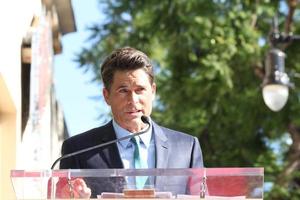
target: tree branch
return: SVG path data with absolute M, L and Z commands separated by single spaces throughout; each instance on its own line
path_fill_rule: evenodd
M 282 187 L 288 187 L 291 182 L 293 182 L 293 178 L 292 177 L 293 173 L 299 170 L 300 168 L 300 159 L 299 161 L 300 155 L 300 127 L 295 126 L 294 124 L 290 123 L 288 126 L 288 130 L 293 142 L 288 152 L 287 159 L 287 163 L 285 167 L 281 173 L 278 177 L 276 183 Z
M 293 16 L 298 3 L 298 1 L 296 0 L 287 0 L 287 2 L 289 9 L 288 14 L 285 21 L 285 34 L 289 34 L 291 32 L 291 28 L 293 21 Z
M 285 24 L 285 28 L 284 33 L 287 35 L 291 33 L 292 26 L 293 22 L 293 18 L 295 11 L 296 8 L 298 3 L 298 0 L 286 0 L 288 5 L 288 13 L 286 17 Z M 281 49 L 283 50 L 287 48 L 291 43 L 292 42 L 288 42 L 283 45 Z
M 257 21 L 258 16 L 257 18 L 257 13 L 256 12 L 252 14 L 251 19 L 251 26 L 253 29 L 256 25 Z M 257 8 L 260 2 L 259 1 L 261 0 L 256 0 L 255 2 Z

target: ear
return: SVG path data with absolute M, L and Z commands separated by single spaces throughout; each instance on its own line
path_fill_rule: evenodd
M 105 88 L 103 88 L 102 92 L 105 100 L 108 105 L 110 105 L 110 97 L 109 99 L 110 94 L 108 90 Z
M 155 100 L 156 90 L 156 85 L 154 82 L 152 85 L 152 100 Z

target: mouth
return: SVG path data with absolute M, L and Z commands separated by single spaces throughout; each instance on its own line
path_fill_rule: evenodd
M 126 111 L 126 113 L 130 115 L 135 115 L 133 116 L 137 115 L 141 115 L 142 114 L 142 110 L 129 110 L 131 111 Z

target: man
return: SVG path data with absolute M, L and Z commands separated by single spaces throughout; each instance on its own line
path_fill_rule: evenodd
M 62 155 L 70 153 L 93 146 L 110 141 L 145 130 L 148 126 L 141 119 L 142 115 L 148 117 L 150 120 L 150 129 L 145 133 L 134 138 L 138 138 L 140 158 L 144 160 L 144 168 L 198 168 L 203 167 L 203 162 L 201 149 L 197 138 L 183 133 L 165 128 L 160 126 L 150 119 L 150 117 L 152 110 L 152 103 L 155 97 L 156 89 L 156 85 L 154 81 L 153 67 L 148 57 L 142 52 L 130 47 L 126 47 L 115 50 L 110 56 L 108 56 L 102 65 L 101 70 L 102 79 L 104 84 L 103 93 L 106 102 L 111 108 L 113 120 L 105 125 L 72 137 L 64 141 L 62 148 Z M 65 159 L 61 160 L 60 164 L 60 168 L 65 169 L 94 169 L 117 168 L 136 168 L 134 154 L 136 146 L 132 140 L 129 139 L 119 142 Z M 83 185 L 84 189 L 87 186 Z

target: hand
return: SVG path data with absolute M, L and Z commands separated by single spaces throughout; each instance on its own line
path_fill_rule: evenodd
M 57 184 L 57 190 L 56 197 L 59 198 L 90 198 L 91 194 L 91 189 L 87 187 L 87 186 L 85 182 L 82 178 L 74 178 L 76 179 L 66 180 L 67 179 L 59 180 L 59 182 Z

